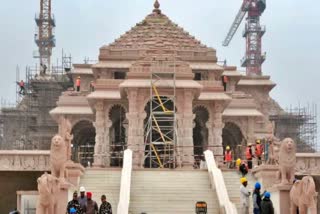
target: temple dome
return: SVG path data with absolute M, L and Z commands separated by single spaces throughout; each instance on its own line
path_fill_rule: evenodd
M 138 23 L 128 31 L 117 39 L 112 43 L 108 45 L 104 46 L 100 49 L 100 59 L 103 58 L 103 54 L 104 50 L 120 51 L 120 50 L 124 51 L 125 50 L 129 51 L 138 50 L 169 50 L 195 52 L 202 53 L 203 56 L 210 56 L 215 58 L 215 49 L 209 48 L 176 24 L 169 19 L 166 15 L 162 13 L 156 0 L 154 11 L 145 18 L 145 19 Z M 205 54 L 209 52 L 209 54 Z

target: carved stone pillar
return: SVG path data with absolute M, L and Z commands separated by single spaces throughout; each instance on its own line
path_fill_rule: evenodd
M 220 103 L 215 103 L 214 110 L 212 125 L 212 130 L 213 140 L 211 144 L 212 144 L 212 150 L 214 154 L 217 158 L 216 159 L 218 162 L 223 161 L 223 154 L 222 135 L 222 131 L 224 127 L 224 122 L 223 124 L 222 117 L 223 105 Z
M 127 92 L 129 104 L 129 111 L 126 115 L 128 122 L 129 126 L 128 131 L 128 149 L 131 149 L 133 152 L 133 167 L 137 168 L 142 167 L 140 163 L 143 163 L 144 155 L 144 120 L 146 116 L 146 114 L 143 110 L 140 105 L 141 105 L 142 96 L 138 96 L 138 90 L 136 89 L 131 89 L 127 91 Z
M 183 127 L 183 135 L 182 140 L 183 144 L 182 155 L 182 163 L 183 167 L 193 167 L 194 161 L 194 154 L 193 135 L 193 122 L 195 115 L 191 113 L 188 114 L 184 114 L 183 117 L 182 121 Z
M 108 119 L 107 118 L 105 122 L 105 126 L 104 139 L 103 148 L 105 148 L 105 149 L 104 153 L 106 158 L 104 162 L 107 165 L 105 166 L 110 166 L 111 160 L 111 153 L 110 149 L 111 147 L 110 142 L 111 144 L 110 138 L 111 140 L 110 135 L 110 128 L 112 125 L 112 121 Z
M 188 90 L 185 90 L 183 95 L 179 100 L 179 96 L 178 98 L 178 102 L 177 104 L 179 113 L 178 116 L 178 128 L 179 126 L 178 135 L 179 133 L 178 140 L 179 146 L 183 146 L 182 147 L 179 151 L 181 159 L 177 162 L 181 161 L 183 167 L 193 167 L 194 161 L 194 156 L 193 133 L 193 121 L 195 116 L 194 115 L 192 111 L 192 106 L 193 92 Z
M 107 147 L 105 143 L 104 144 L 105 134 L 105 114 L 104 105 L 102 101 L 98 101 L 95 106 L 96 112 L 96 120 L 94 123 L 95 128 L 96 132 L 95 142 L 94 155 L 94 161 L 93 165 L 99 167 L 104 167 L 106 164 L 106 157 Z
M 248 137 L 247 144 L 254 144 L 255 140 L 254 131 L 255 118 L 253 117 L 248 117 L 248 126 L 247 135 Z

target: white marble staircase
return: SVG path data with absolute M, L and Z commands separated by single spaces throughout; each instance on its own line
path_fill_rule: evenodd
M 224 180 L 226 185 L 229 197 L 231 202 L 233 202 L 236 206 L 239 214 L 240 212 L 240 180 L 241 176 L 237 171 L 233 170 L 225 170 L 221 173 L 223 173 Z M 252 193 L 256 180 L 252 175 L 251 173 L 248 173 L 246 177 L 248 181 L 248 188 L 251 193 Z M 252 197 L 250 197 L 250 210 L 252 210 Z
M 158 170 L 137 170 L 132 172 L 131 194 L 129 210 L 129 213 L 134 214 L 139 214 L 143 213 L 150 214 L 195 214 L 195 203 L 198 201 L 206 201 L 208 205 L 208 213 L 210 214 L 219 213 L 219 206 L 216 194 L 210 187 L 210 182 L 207 170 Z
M 121 170 L 120 168 L 118 169 L 87 169 L 86 168 L 85 173 L 80 179 L 80 186 L 84 186 L 85 187 L 87 192 L 92 192 L 93 194 L 93 200 L 95 200 L 99 206 L 101 202 L 100 199 L 101 195 L 104 194 L 107 196 L 107 200 L 111 203 L 113 211 L 113 213 L 117 213 L 117 209 L 119 198 L 120 187 L 121 175 Z

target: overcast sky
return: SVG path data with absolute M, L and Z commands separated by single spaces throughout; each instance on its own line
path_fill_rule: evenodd
M 293 0 L 267 0 L 267 8 L 261 19 L 261 23 L 266 26 L 267 31 L 263 38 L 263 51 L 267 51 L 267 59 L 263 65 L 263 74 L 271 76 L 272 80 L 278 84 L 271 94 L 283 107 L 303 105 L 315 103 L 320 107 L 320 72 L 319 65 L 320 59 L 319 55 L 320 47 L 320 3 L 316 0 L 305 0 L 301 1 Z M 111 42 L 144 18 L 153 8 L 153 0 L 52 0 L 53 12 L 55 16 L 57 25 L 55 31 L 57 46 L 54 50 L 53 60 L 61 55 L 62 48 L 67 52 L 73 55 L 73 62 L 83 62 L 84 56 L 93 59 L 97 59 L 99 47 Z M 219 60 L 227 59 L 229 65 L 236 65 L 240 67 L 240 60 L 245 54 L 245 41 L 242 37 L 243 22 L 228 48 L 221 45 L 221 44 L 242 2 L 241 0 L 160 0 L 161 10 L 175 22 L 207 45 L 216 49 Z M 1 87 L 0 96 L 5 99 L 15 101 L 16 66 L 19 65 L 22 77 L 26 65 L 31 65 L 37 62 L 32 58 L 32 54 L 37 48 L 33 41 L 35 29 L 34 15 L 38 12 L 40 0 L 0 0 L 0 68 L 1 76 L 0 81 Z

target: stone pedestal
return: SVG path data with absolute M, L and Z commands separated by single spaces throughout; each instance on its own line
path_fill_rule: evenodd
M 66 175 L 69 183 L 74 186 L 77 187 L 79 184 L 80 180 L 80 176 L 84 173 L 85 169 L 81 164 L 72 162 L 71 161 L 66 163 Z
M 262 184 L 262 189 L 267 190 L 268 190 L 277 183 L 281 182 L 277 179 L 278 167 L 277 165 L 260 165 L 252 170 L 252 173 L 257 180 Z
M 273 203 L 275 214 L 290 213 L 290 190 L 292 186 L 293 185 L 280 185 L 272 187 L 270 190 L 269 190 L 271 194 L 271 199 Z
M 57 205 L 57 213 L 65 213 L 68 201 L 68 189 L 73 185 L 69 184 L 60 184 L 60 189 L 58 193 L 57 194 L 57 200 L 58 198 Z

